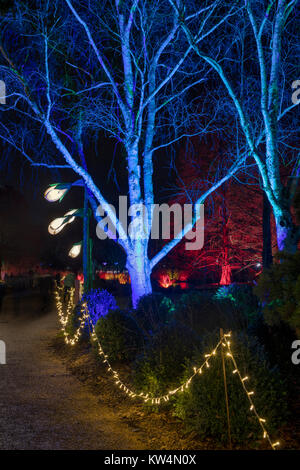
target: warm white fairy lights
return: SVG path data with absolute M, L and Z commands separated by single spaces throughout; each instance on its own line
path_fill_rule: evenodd
M 221 346 L 222 340 L 219 341 L 219 342 L 211 353 L 205 355 L 205 359 L 201 366 L 193 368 L 193 373 L 184 383 L 180 385 L 176 388 L 167 392 L 166 394 L 154 397 L 147 393 L 138 393 L 132 390 L 124 384 L 124 383 L 120 378 L 118 372 L 114 370 L 109 361 L 107 356 L 104 352 L 95 330 L 94 325 L 90 321 L 91 329 L 91 335 L 92 339 L 96 342 L 100 356 L 102 357 L 102 362 L 106 365 L 108 373 L 109 371 L 114 379 L 115 384 L 131 398 L 138 398 L 143 399 L 144 402 L 156 405 L 169 401 L 170 397 L 178 393 L 183 392 L 188 389 L 192 381 L 196 375 L 201 375 L 205 366 L 209 368 L 209 361 L 211 357 L 216 355 L 216 351 Z M 86 311 L 87 313 L 87 306 Z
M 74 346 L 79 340 L 81 336 L 82 331 L 85 325 L 89 318 L 85 309 L 87 304 L 82 305 L 81 310 L 81 315 L 79 319 L 79 325 L 74 335 L 70 339 L 70 336 L 66 330 L 68 324 L 74 309 L 74 300 L 73 302 L 75 288 L 71 288 L 69 298 L 67 305 L 67 310 L 65 315 L 63 309 L 63 304 L 60 292 L 64 291 L 62 287 L 57 286 L 57 290 L 56 290 L 55 294 L 58 316 L 64 336 L 64 341 L 65 339 L 66 344 Z
M 159 405 L 169 401 L 171 396 L 187 390 L 195 376 L 202 374 L 204 369 L 210 367 L 210 359 L 215 356 L 218 350 L 221 345 L 227 348 L 226 356 L 231 359 L 234 367 L 232 373 L 237 375 L 248 398 L 250 405 L 250 410 L 254 413 L 263 432 L 263 438 L 267 439 L 273 451 L 280 445 L 279 441 L 272 442 L 265 426 L 266 420 L 259 415 L 255 407 L 252 397 L 254 394 L 254 390 L 248 390 L 245 384 L 250 378 L 247 376 L 242 376 L 239 370 L 231 349 L 230 341 L 231 333 L 224 334 L 211 353 L 205 354 L 204 361 L 200 367 L 193 367 L 193 373 L 185 382 L 174 389 L 169 391 L 165 394 L 156 397 L 144 392 L 139 393 L 134 391 L 125 384 L 121 379 L 117 371 L 112 366 L 107 355 L 105 353 L 97 335 L 89 314 L 86 302 L 81 307 L 81 315 L 79 319 L 79 326 L 71 339 L 66 330 L 69 321 L 74 308 L 74 289 L 71 289 L 66 314 L 63 311 L 63 304 L 60 293 L 64 289 L 58 286 L 55 294 L 58 312 L 59 320 L 61 324 L 66 344 L 75 345 L 80 338 L 83 329 L 86 323 L 89 325 L 91 338 L 96 343 L 98 351 L 103 363 L 106 367 L 108 372 L 112 375 L 115 385 L 128 396 L 133 399 L 134 398 L 140 399 L 147 403 L 154 405 Z
M 74 293 L 74 289 L 71 289 L 69 300 L 67 306 L 66 315 L 63 311 L 63 304 L 60 293 L 64 289 L 58 286 L 55 294 L 59 320 L 61 324 L 66 344 L 75 345 L 80 338 L 82 329 L 87 322 L 91 330 L 91 337 L 95 342 L 97 344 L 98 352 L 107 368 L 107 371 L 110 372 L 114 379 L 116 385 L 131 398 L 139 398 L 152 404 L 160 404 L 169 400 L 171 396 L 188 389 L 194 377 L 202 374 L 204 367 L 210 368 L 209 360 L 216 355 L 216 353 L 222 342 L 221 339 L 211 353 L 205 355 L 205 359 L 200 367 L 194 367 L 194 372 L 183 384 L 163 395 L 154 397 L 147 393 L 138 393 L 130 389 L 120 378 L 118 372 L 114 370 L 109 361 L 107 356 L 104 352 L 101 344 L 99 340 L 89 314 L 87 304 L 83 304 L 81 308 L 80 325 L 71 339 L 66 331 L 66 327 L 70 319 L 74 306 L 73 297 Z
M 267 439 L 272 449 L 274 450 L 280 445 L 279 441 L 273 443 L 267 431 L 265 426 L 266 420 L 259 415 L 255 407 L 252 397 L 254 394 L 254 390 L 248 390 L 245 383 L 249 380 L 248 376 L 243 377 L 239 370 L 231 349 L 230 342 L 226 340 L 226 345 L 228 349 L 227 355 L 232 361 L 234 367 L 233 374 L 237 374 L 241 382 L 243 388 L 248 398 L 250 405 L 250 409 L 255 415 L 258 421 L 258 422 L 262 429 L 264 439 Z

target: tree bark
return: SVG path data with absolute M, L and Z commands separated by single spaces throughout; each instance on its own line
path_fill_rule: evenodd
M 230 263 L 230 252 L 229 254 L 230 246 L 229 233 L 228 226 L 229 218 L 227 208 L 224 203 L 220 211 L 221 212 L 222 224 L 223 249 L 222 264 L 222 272 L 221 276 L 220 285 L 230 285 L 232 282 L 232 271 Z M 224 201 L 225 199 L 225 192 L 224 194 Z
M 265 192 L 263 192 L 263 251 L 262 253 L 263 269 L 267 269 L 271 266 L 273 262 L 272 251 L 272 244 L 271 223 L 271 218 L 270 220 L 271 212 L 271 207 L 269 201 Z
M 292 220 L 292 216 L 289 210 L 284 210 L 281 212 L 275 214 L 276 227 L 277 237 L 278 251 L 284 251 L 287 253 L 294 254 L 297 250 L 297 246 L 299 239 L 299 228 L 294 224 Z
M 151 272 L 150 263 L 148 258 L 144 250 L 139 250 L 136 248 L 133 252 L 128 255 L 127 260 L 126 266 L 130 275 L 132 296 L 132 302 L 133 308 L 136 308 L 141 297 L 148 294 L 152 294 L 151 276 Z

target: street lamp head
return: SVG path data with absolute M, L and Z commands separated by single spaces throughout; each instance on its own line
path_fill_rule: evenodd
M 59 233 L 64 227 L 66 224 L 66 219 L 63 217 L 59 217 L 61 218 L 57 218 L 50 223 L 48 227 L 48 231 L 51 235 L 55 235 Z
M 64 196 L 68 190 L 68 188 L 56 188 L 55 186 L 51 186 L 45 191 L 44 195 L 45 199 L 49 202 L 56 202 L 61 200 Z
M 82 245 L 82 242 L 81 242 L 74 244 L 72 248 L 70 250 L 68 254 L 71 258 L 75 258 L 80 254 Z
M 79 210 L 77 209 L 73 209 L 69 211 L 63 216 L 68 219 L 66 223 L 71 223 L 75 220 L 75 216 L 71 217 L 69 216 L 71 216 L 77 212 Z
M 67 224 L 72 223 L 75 219 L 75 213 L 78 212 L 78 209 L 73 209 L 69 211 L 62 217 L 57 218 L 52 221 L 48 227 L 48 230 L 51 235 L 55 235 L 59 233 Z

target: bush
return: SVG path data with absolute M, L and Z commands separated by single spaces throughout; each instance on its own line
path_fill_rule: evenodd
M 156 395 L 165 393 L 169 388 L 177 384 L 183 374 L 185 358 L 187 357 L 191 358 L 199 342 L 198 336 L 188 327 L 178 322 L 172 320 L 169 324 L 162 326 L 160 330 L 154 335 L 148 344 L 144 354 L 137 358 L 135 365 L 135 385 L 139 390 Z
M 65 329 L 67 334 L 69 337 L 69 339 L 72 339 L 78 329 L 80 324 L 80 320 L 79 320 L 82 316 L 82 310 L 81 312 L 82 306 L 80 302 L 76 305 L 75 305 L 73 310 L 71 314 L 70 315 L 69 320 L 67 324 Z M 88 325 L 86 321 L 85 325 L 81 331 L 81 334 L 79 339 L 79 343 L 85 342 L 89 340 L 90 333 Z
M 210 362 L 211 367 L 204 370 L 202 375 L 196 376 L 187 391 L 175 396 L 174 414 L 183 420 L 188 430 L 196 431 L 199 436 L 216 438 L 223 442 L 227 442 L 227 423 L 223 375 L 221 357 L 218 353 Z M 232 350 L 242 375 L 249 375 L 246 388 L 256 391 L 253 400 L 259 415 L 267 420 L 267 428 L 271 435 L 275 433 L 278 426 L 283 423 L 287 416 L 286 396 L 285 385 L 277 369 L 271 368 L 267 360 L 263 349 L 254 338 L 250 338 L 241 333 L 234 337 Z M 248 439 L 262 438 L 262 430 L 254 414 L 249 408 L 249 401 L 236 374 L 232 374 L 233 368 L 230 359 L 226 359 L 226 364 L 231 426 L 232 442 L 238 444 Z M 192 361 L 188 361 L 182 379 L 183 383 L 191 374 L 192 367 L 201 365 L 204 359 L 203 354 L 211 351 L 217 342 L 217 335 L 210 335 L 203 338 L 201 353 L 196 353 Z
M 110 309 L 116 309 L 117 305 L 115 300 L 112 294 L 105 290 L 98 289 L 94 289 L 83 295 L 80 302 L 75 306 L 73 311 L 71 315 L 67 326 L 66 331 L 71 338 L 73 337 L 79 326 L 80 322 L 79 320 L 82 316 L 82 306 L 84 302 L 87 302 L 88 309 L 93 325 L 97 323 L 98 319 L 107 315 Z M 84 327 L 82 330 L 82 335 L 80 340 L 87 341 L 90 335 L 90 328 L 88 322 L 86 322 Z
M 87 293 L 83 295 L 81 300 L 81 304 L 85 302 L 87 303 L 88 309 L 93 325 L 96 324 L 100 317 L 104 317 L 108 314 L 109 310 L 117 309 L 117 304 L 115 299 L 113 295 L 106 290 L 96 289 L 92 289 Z
M 221 327 L 225 330 L 238 329 L 245 329 L 247 326 L 247 321 L 242 311 L 229 299 L 218 300 L 214 298 L 212 294 L 207 292 L 190 292 L 182 296 L 176 304 L 176 309 L 175 318 L 179 321 L 185 324 L 195 331 L 199 336 L 215 330 L 217 327 Z
M 257 337 L 258 341 L 263 345 L 271 365 L 277 365 L 284 375 L 292 377 L 291 385 L 294 386 L 294 376 L 295 368 L 291 360 L 291 345 L 296 338 L 295 333 L 289 326 L 287 323 L 280 322 L 280 324 L 271 326 L 265 323 L 263 316 L 259 316 L 249 329 L 249 333 Z
M 95 329 L 97 335 L 105 353 L 109 356 L 110 360 L 125 361 L 129 361 L 133 360 L 143 344 L 143 335 L 136 322 L 132 316 L 128 313 L 118 309 L 116 310 L 112 310 L 105 316 L 101 316 L 96 324 Z
M 145 332 L 151 336 L 153 334 L 157 331 L 164 325 L 168 324 L 172 319 L 174 312 L 175 308 L 173 302 L 167 297 L 161 294 L 156 293 L 143 296 L 139 301 L 137 308 L 134 312 L 134 315 L 137 321 L 140 326 Z
M 260 299 L 262 303 L 264 317 L 267 324 L 271 326 L 278 325 L 282 322 L 286 323 L 292 328 L 300 334 L 300 251 L 293 255 L 283 253 L 279 253 L 276 257 L 282 261 L 273 265 L 270 269 L 265 271 L 260 277 L 257 285 L 255 289 L 255 293 Z
M 230 301 L 234 306 L 238 310 L 244 315 L 247 324 L 251 324 L 256 318 L 258 314 L 259 308 L 258 301 L 257 297 L 253 293 L 252 286 L 248 285 L 238 285 L 234 283 L 228 286 L 223 286 L 219 288 L 214 296 L 215 299 L 223 302 Z

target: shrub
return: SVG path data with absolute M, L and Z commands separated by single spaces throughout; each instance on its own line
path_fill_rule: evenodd
M 187 429 L 196 431 L 199 436 L 216 438 L 223 442 L 227 441 L 227 423 L 223 375 L 221 357 L 218 353 L 210 362 L 211 367 L 204 370 L 202 375 L 196 376 L 187 391 L 175 396 L 174 414 L 183 420 Z M 271 368 L 267 360 L 263 349 L 254 338 L 250 338 L 241 333 L 234 337 L 232 350 L 242 375 L 249 375 L 248 390 L 256 390 L 253 400 L 260 416 L 266 419 L 268 431 L 273 434 L 279 425 L 283 423 L 287 415 L 286 394 L 285 385 L 277 369 Z M 233 368 L 230 359 L 226 359 L 226 364 L 232 439 L 234 444 L 248 440 L 262 437 L 262 430 L 254 414 L 249 408 L 249 401 L 236 374 L 232 374 Z M 210 335 L 203 338 L 202 351 L 194 356 L 193 360 L 187 362 L 182 382 L 186 380 L 191 374 L 192 367 L 201 365 L 204 359 L 203 354 L 212 350 L 217 341 L 217 335 Z
M 287 323 L 280 322 L 280 324 L 271 326 L 265 322 L 263 316 L 259 316 L 249 329 L 249 333 L 257 337 L 258 341 L 263 345 L 271 365 L 277 365 L 284 374 L 292 378 L 291 382 L 292 388 L 294 385 L 294 376 L 295 368 L 291 360 L 291 345 L 296 338 L 295 332 L 290 327 Z
M 134 359 L 137 353 L 141 348 L 143 344 L 143 335 L 136 322 L 132 316 L 127 312 L 118 309 L 107 312 L 107 315 L 100 317 L 95 327 L 95 330 L 104 351 L 109 357 L 111 360 L 126 361 Z
M 164 325 L 168 324 L 172 319 L 175 308 L 173 303 L 170 298 L 163 296 L 165 295 L 155 293 L 143 296 L 139 301 L 137 308 L 134 313 L 136 319 L 141 328 L 147 333 L 151 335 L 157 331 Z
M 81 310 L 82 306 L 79 302 L 74 308 L 69 318 L 68 324 L 67 324 L 65 329 L 67 334 L 69 335 L 70 339 L 73 338 L 80 324 L 79 320 L 82 316 L 82 312 Z M 79 341 L 79 343 L 85 342 L 89 339 L 90 333 L 88 324 L 86 323 L 82 330 L 81 331 L 81 335 Z
M 188 326 L 200 335 L 213 331 L 218 327 L 223 327 L 224 330 L 239 329 L 246 328 L 247 324 L 244 314 L 236 306 L 231 300 L 225 299 L 221 301 L 215 299 L 211 293 L 205 292 L 190 292 L 182 296 L 177 303 L 176 308 L 175 318 Z
M 240 311 L 244 316 L 248 324 L 250 324 L 254 321 L 258 314 L 259 308 L 257 297 L 253 293 L 252 286 L 248 285 L 242 285 L 232 284 L 228 286 L 223 286 L 218 289 L 214 296 L 215 299 L 221 301 L 219 302 L 230 301 L 234 305 L 236 309 Z
M 282 261 L 273 265 L 270 269 L 265 271 L 260 277 L 255 290 L 256 295 L 260 298 L 263 308 L 263 312 L 266 323 L 271 326 L 275 325 L 279 325 L 281 321 L 286 323 L 292 328 L 300 333 L 300 251 L 293 255 L 283 253 L 279 253 L 276 257 Z
M 113 295 L 106 290 L 96 289 L 92 289 L 87 293 L 82 296 L 81 303 L 87 302 L 88 309 L 93 325 L 96 324 L 100 317 L 104 317 L 108 314 L 109 310 L 117 309 L 117 304 L 115 299 Z
M 198 336 L 189 328 L 181 323 L 172 320 L 169 324 L 162 326 L 151 339 L 146 348 L 143 354 L 138 357 L 135 363 L 135 386 L 142 391 L 157 394 L 165 393 L 169 388 L 177 384 L 183 372 L 185 359 L 187 357 L 191 358 L 199 342 Z

